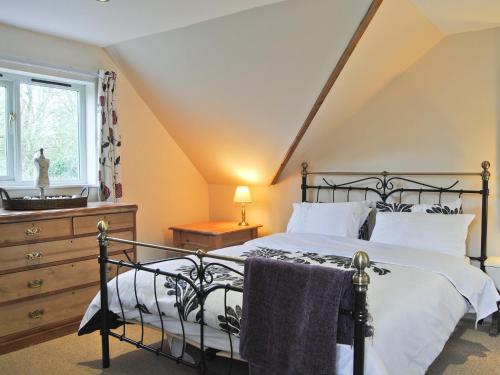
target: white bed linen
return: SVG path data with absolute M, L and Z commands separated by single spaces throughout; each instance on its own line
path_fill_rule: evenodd
M 354 238 L 359 238 L 359 230 L 367 218 L 371 210 L 364 202 L 319 203 L 301 202 L 303 203 L 293 203 L 293 211 L 287 226 L 287 233 L 312 233 Z
M 373 319 L 374 337 L 366 340 L 366 375 L 404 374 L 423 374 L 440 352 L 458 322 L 469 309 L 468 299 L 476 312 L 478 321 L 495 311 L 497 302 L 500 298 L 492 280 L 478 269 L 455 257 L 443 254 L 424 252 L 398 246 L 324 235 L 283 233 L 252 240 L 243 245 L 218 250 L 217 254 L 238 255 L 260 246 L 294 252 L 298 251 L 352 257 L 355 251 L 362 249 L 368 252 L 372 261 L 378 262 L 377 266 L 389 269 L 390 273 L 381 276 L 369 268 L 371 280 L 368 292 L 369 311 Z M 216 291 L 206 305 L 208 325 L 206 332 L 206 346 L 228 351 L 229 345 L 227 335 L 217 329 L 217 314 L 223 312 L 220 295 Z M 138 279 L 138 291 L 141 300 L 153 314 L 144 315 L 145 322 L 159 327 L 160 323 L 156 308 L 152 287 L 152 276 L 139 272 Z M 125 309 L 126 320 L 137 320 L 139 316 L 133 292 L 133 272 L 120 275 L 120 292 Z M 337 360 L 338 374 L 352 374 L 352 351 L 350 346 L 337 345 Z M 157 283 L 157 290 L 161 311 L 171 308 L 174 313 L 172 304 L 161 283 Z M 120 315 L 114 280 L 108 284 L 110 309 Z M 89 307 L 81 323 L 82 328 L 100 308 L 99 295 L 97 295 Z M 186 322 L 187 338 L 198 341 L 198 325 Z M 171 318 L 165 328 L 173 333 L 181 333 L 179 322 Z M 171 271 L 187 261 L 160 263 L 158 268 Z M 231 293 L 227 300 L 230 306 L 241 301 L 241 293 Z M 237 351 L 239 341 L 234 337 L 233 346 Z

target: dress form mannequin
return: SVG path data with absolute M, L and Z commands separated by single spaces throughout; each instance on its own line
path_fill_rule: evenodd
M 49 177 L 48 172 L 50 164 L 50 160 L 45 157 L 43 151 L 43 147 L 40 151 L 40 155 L 33 160 L 35 168 L 35 186 L 39 188 L 41 192 L 40 198 L 43 199 L 45 198 L 44 189 L 49 186 Z

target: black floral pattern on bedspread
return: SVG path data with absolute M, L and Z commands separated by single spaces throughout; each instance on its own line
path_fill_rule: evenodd
M 167 277 L 164 285 L 167 289 L 167 295 L 176 297 L 176 302 L 174 306 L 178 309 L 179 317 L 185 321 L 187 321 L 191 312 L 198 310 L 200 306 L 198 296 L 196 292 L 189 283 L 182 279 L 178 279 L 173 277 Z M 196 315 L 195 320 L 197 322 L 201 321 L 199 310 Z M 188 268 L 192 269 L 192 267 L 182 267 L 176 270 L 182 273 L 186 272 L 181 269 L 183 268 Z M 190 269 L 187 273 L 189 275 Z
M 243 253 L 244 257 L 256 256 L 294 262 L 294 263 L 307 264 L 315 264 L 320 265 L 326 263 L 334 265 L 343 268 L 355 268 L 352 264 L 352 258 L 348 257 L 333 255 L 324 255 L 313 252 L 300 252 L 298 251 L 293 253 L 288 251 L 266 248 L 268 247 L 259 247 L 255 250 L 251 250 Z M 376 274 L 381 276 L 390 273 L 390 270 L 377 266 L 377 262 L 370 261 L 368 268 L 371 268 Z
M 313 252 L 294 252 L 278 249 L 274 249 L 266 247 L 257 247 L 256 249 L 244 252 L 242 257 L 261 257 L 303 264 L 312 264 L 319 265 L 327 263 L 340 268 L 354 268 L 352 265 L 352 258 L 341 256 L 320 254 Z M 197 293 L 188 282 L 182 279 L 173 277 L 167 277 L 164 285 L 167 289 L 167 295 L 176 296 L 176 302 L 175 306 L 178 310 L 180 318 L 187 321 L 190 314 L 196 311 L 195 322 L 200 323 L 200 314 L 199 310 L 200 306 Z M 204 266 L 209 274 L 205 290 L 208 296 L 212 290 L 221 286 L 230 285 L 234 287 L 243 288 L 243 276 L 237 273 L 233 272 L 222 266 L 204 262 Z M 240 323 L 242 315 L 242 309 L 240 305 L 226 306 L 226 314 L 221 306 L 222 313 L 217 314 L 218 323 L 221 331 L 232 334 L 239 338 L 240 332 Z M 187 278 L 196 279 L 197 275 L 192 266 L 181 266 L 175 271 Z M 378 266 L 376 262 L 370 261 L 368 268 L 372 269 L 375 274 L 381 276 L 389 274 L 391 270 Z
M 219 325 L 220 329 L 226 333 L 230 333 L 238 337 L 240 336 L 240 324 L 242 316 L 242 308 L 238 305 L 234 308 L 227 306 L 225 315 L 218 315 Z
M 176 296 L 176 302 L 175 307 L 178 309 L 179 315 L 184 321 L 187 321 L 189 316 L 193 311 L 198 311 L 194 319 L 198 324 L 201 320 L 199 309 L 200 305 L 198 296 L 196 292 L 189 283 L 182 279 L 173 277 L 166 277 L 166 281 L 164 285 L 168 289 L 167 294 L 171 296 Z M 221 285 L 230 285 L 236 287 L 243 287 L 243 276 L 231 271 L 224 267 L 203 262 L 203 264 L 206 270 L 208 281 L 205 285 L 205 291 L 207 295 L 214 289 Z M 174 271 L 188 278 L 197 279 L 196 273 L 192 266 L 181 266 Z M 224 321 L 220 326 L 222 330 L 231 324 Z M 234 311 L 241 311 L 241 307 L 237 306 L 230 309 Z M 231 312 L 228 312 L 228 321 L 230 315 L 237 316 Z M 241 313 L 238 319 L 238 323 L 241 318 Z

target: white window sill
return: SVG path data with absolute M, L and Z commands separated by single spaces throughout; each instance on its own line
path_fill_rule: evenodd
M 72 189 L 77 188 L 82 189 L 86 187 L 90 188 L 94 188 L 98 189 L 99 185 L 75 184 L 63 184 L 59 185 L 52 185 L 45 189 L 46 191 L 66 189 Z M 14 191 L 17 190 L 28 190 L 39 191 L 39 188 L 37 188 L 31 185 L 9 185 L 1 184 L 1 181 L 0 183 L 0 187 L 4 188 L 8 192 L 12 190 Z

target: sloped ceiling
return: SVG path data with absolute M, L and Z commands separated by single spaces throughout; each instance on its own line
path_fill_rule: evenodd
M 291 0 L 208 21 L 180 29 L 141 38 L 111 46 L 107 48 L 113 59 L 120 64 L 139 92 L 209 183 L 235 183 L 268 184 L 285 152 L 300 127 L 322 87 L 370 5 L 371 0 Z
M 478 30 L 492 28 L 500 26 L 500 0 L 412 0 L 419 8 L 443 33 L 448 34 L 458 33 Z
M 340 126 L 351 116 L 357 112 L 369 99 L 383 88 L 393 79 L 407 69 L 418 60 L 444 37 L 443 33 L 409 0 L 385 0 L 356 48 L 333 89 L 326 99 L 317 115 L 289 163 L 282 177 L 297 173 L 300 169 L 300 163 L 304 161 L 325 159 L 331 152 L 331 145 L 335 139 L 335 131 Z
M 105 46 L 155 33 L 159 33 L 252 8 L 278 2 L 283 0 L 178 0 L 113 0 L 103 3 L 93 0 L 0 0 L 0 22 L 19 27 L 101 46 Z

